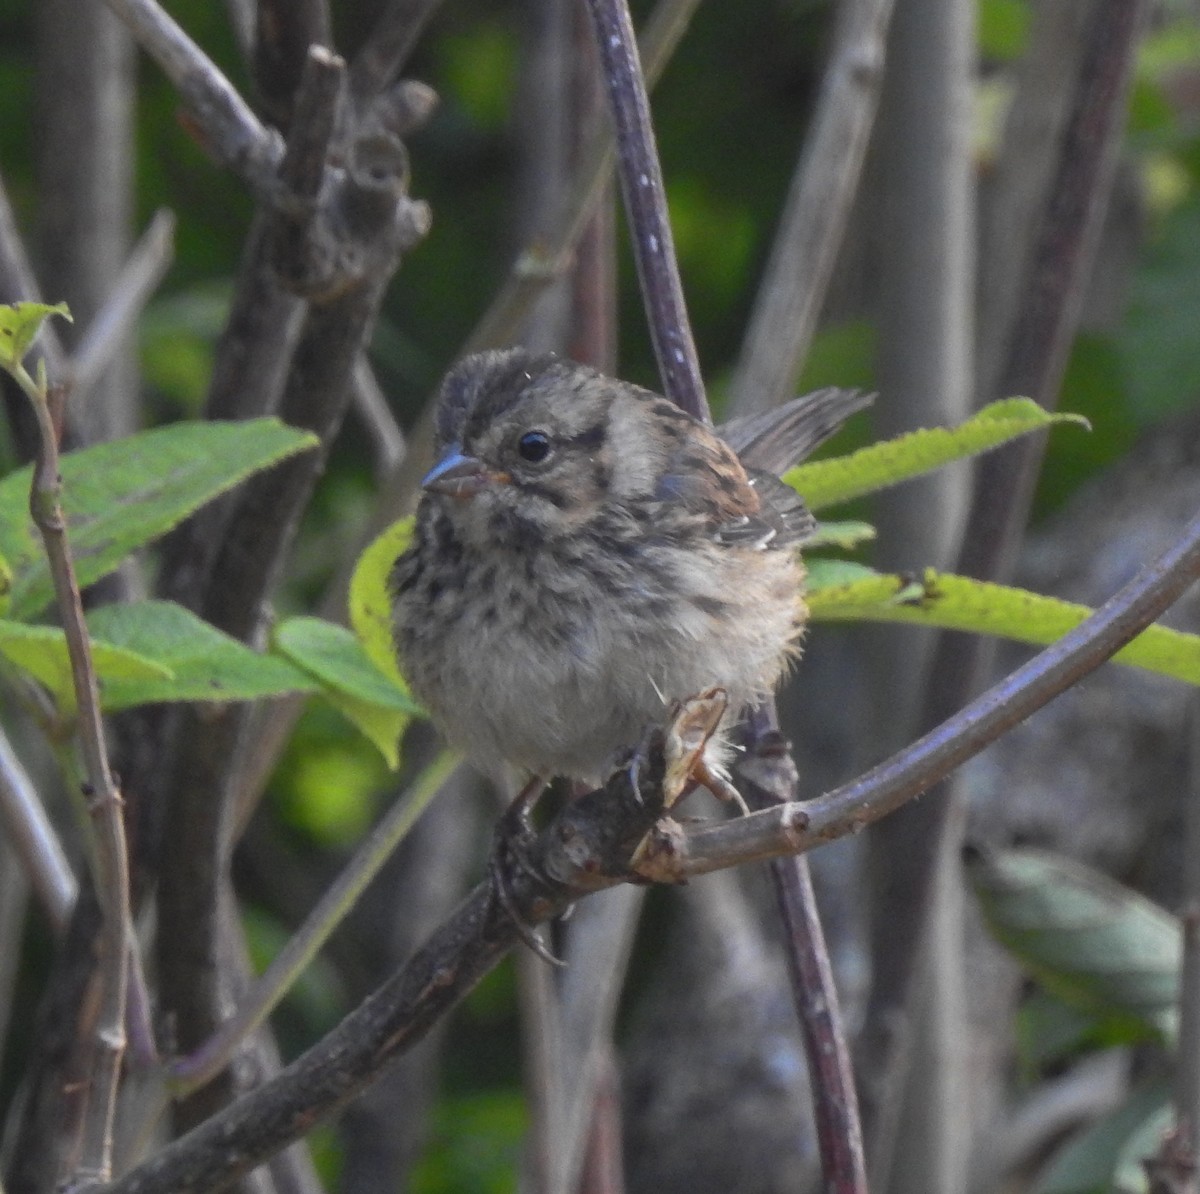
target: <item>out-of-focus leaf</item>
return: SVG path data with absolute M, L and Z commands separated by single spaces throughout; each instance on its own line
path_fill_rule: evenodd
M 179 410 L 192 417 L 198 416 L 211 375 L 214 346 L 228 315 L 232 289 L 227 278 L 190 285 L 185 289 L 157 297 L 148 305 L 138 327 L 141 371 L 146 383 L 174 401 Z
M 948 463 L 987 451 L 1022 435 L 1060 423 L 1087 426 L 1086 420 L 1072 414 L 1050 413 L 1028 398 L 1011 398 L 990 404 L 957 427 L 922 429 L 862 449 L 849 455 L 809 462 L 788 471 L 783 478 L 815 510 L 870 493 L 936 469 Z
M 67 454 L 61 460 L 65 507 L 77 576 L 81 586 L 88 586 L 115 568 L 126 555 L 168 531 L 201 506 L 254 473 L 318 443 L 313 435 L 293 429 L 272 418 L 238 422 L 178 424 Z M 27 510 L 31 473 L 26 467 L 0 481 L 0 550 L 14 570 L 10 612 L 16 618 L 27 618 L 39 612 L 52 598 L 52 583 L 41 543 Z
M 1072 860 L 1035 849 L 974 852 L 966 869 L 992 932 L 1046 988 L 1071 1005 L 1093 1012 L 1126 1016 L 1168 1039 L 1176 1030 L 1181 940 L 1179 921 L 1158 906 L 1102 874 Z
M 1147 1194 L 1149 1184 L 1139 1159 L 1155 1154 L 1163 1132 L 1172 1122 L 1168 1091 L 1163 1084 L 1154 1084 L 1136 1091 L 1125 1104 L 1080 1132 L 1061 1149 L 1035 1186 L 1035 1194 Z
M 835 590 L 848 587 L 860 582 L 874 582 L 881 574 L 869 567 L 854 561 L 825 558 L 805 559 L 807 574 L 805 586 L 806 596 L 810 604 L 814 595 L 826 589 Z M 889 589 L 894 596 L 895 589 L 894 583 Z M 824 620 L 837 620 L 831 616 Z
M 376 745 L 392 768 L 398 766 L 398 743 L 409 718 L 422 711 L 403 685 L 377 668 L 358 639 L 351 631 L 318 618 L 296 617 L 282 622 L 275 630 L 273 641 L 277 650 L 320 683 L 326 697 Z
M 1083 1010 L 1065 1002 L 1046 989 L 1037 986 L 1022 1002 L 1017 1015 L 1017 1037 L 1022 1066 L 1035 1073 L 1061 1064 L 1080 1054 L 1143 1041 L 1149 1036 L 1145 1026 L 1126 1015 L 1110 1015 Z
M 983 57 L 1000 61 L 1010 61 L 1019 56 L 1025 47 L 1030 23 L 1030 9 L 1020 0 L 983 0 L 978 7 L 978 34 L 979 52 Z
M 836 547 L 846 551 L 876 538 L 876 529 L 869 523 L 853 520 L 843 521 L 821 521 L 818 525 L 816 531 L 805 543 L 806 550 L 819 547 Z
M 20 302 L 15 304 L 0 304 L 0 368 L 11 371 L 20 365 L 35 340 L 42 325 L 50 315 L 59 315 L 72 322 L 72 316 L 66 304 L 61 302 L 53 305 L 31 302 Z
M 1087 479 L 1113 463 L 1127 452 L 1137 433 L 1137 425 L 1131 416 L 1120 354 L 1112 337 L 1084 333 L 1077 336 L 1072 346 L 1062 387 L 1062 404 L 1087 419 L 1094 429 L 1090 435 L 1053 435 L 1048 439 L 1044 466 L 1038 480 L 1036 511 L 1039 516 L 1060 505 Z
M 372 662 L 383 672 L 407 690 L 396 656 L 392 630 L 391 599 L 388 589 L 388 579 L 395 562 L 412 540 L 413 518 L 406 518 L 394 523 L 377 537 L 362 554 L 355 568 L 349 591 L 349 615 L 351 625 Z
M 875 332 L 872 325 L 863 321 L 854 321 L 823 328 L 816 334 L 797 385 L 797 393 L 804 393 L 829 385 L 871 391 L 877 386 L 873 366 L 876 353 Z
M 413 1194 L 454 1194 L 467 1190 L 481 1194 L 508 1194 L 512 1190 L 527 1118 L 522 1101 L 518 1095 L 507 1093 L 487 1093 L 447 1100 L 436 1112 L 432 1142 L 412 1175 Z
M 51 694 L 64 713 L 72 714 L 76 708 L 76 697 L 65 635 L 61 628 L 0 621 L 0 654 L 38 680 Z M 169 684 L 174 676 L 170 667 L 123 645 L 93 639 L 91 646 L 92 661 L 98 680 L 102 702 L 107 689 L 113 684 Z
M 1143 425 L 1190 406 L 1200 390 L 1200 355 L 1194 351 L 1194 333 L 1200 318 L 1200 290 L 1195 283 L 1200 271 L 1200 202 L 1195 198 L 1171 212 L 1162 222 L 1158 235 L 1144 252 L 1139 269 L 1133 274 L 1129 310 L 1121 329 L 1119 343 L 1134 415 Z
M 871 573 L 843 584 L 814 583 L 810 578 L 807 601 L 812 619 L 819 621 L 876 621 L 899 622 L 987 634 L 1038 645 L 1050 644 L 1084 621 L 1093 612 L 1087 607 L 1022 590 L 929 570 L 920 575 Z M 1200 686 L 1200 637 L 1153 625 L 1113 656 L 1114 662 L 1134 666 Z M 826 575 L 810 566 L 821 583 Z
M 234 701 L 317 691 L 319 686 L 306 674 L 282 658 L 257 653 L 176 604 L 160 600 L 103 606 L 88 614 L 89 633 L 104 642 L 130 650 L 168 670 L 167 678 L 103 678 L 101 686 L 102 707 L 110 711 L 142 704 L 175 701 Z

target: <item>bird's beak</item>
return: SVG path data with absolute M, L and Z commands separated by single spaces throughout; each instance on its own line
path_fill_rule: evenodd
M 422 480 L 421 485 L 423 489 L 461 499 L 472 498 L 491 483 L 506 483 L 509 479 L 508 474 L 487 469 L 478 458 L 463 453 L 460 443 L 452 443 L 447 447 L 438 461 Z

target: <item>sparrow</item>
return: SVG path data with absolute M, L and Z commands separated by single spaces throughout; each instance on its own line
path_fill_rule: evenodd
M 558 776 L 597 786 L 622 752 L 638 742 L 647 726 L 664 721 L 672 705 L 717 687 L 727 694 L 726 729 L 744 708 L 770 694 L 796 656 L 806 616 L 800 549 L 816 528 L 803 499 L 778 478 L 871 399 L 855 392 L 830 388 L 716 429 L 690 416 L 662 396 L 560 357 L 512 349 L 468 356 L 451 369 L 439 392 L 436 409 L 436 462 L 423 480 L 412 540 L 389 574 L 394 636 L 402 672 L 446 738 L 492 777 L 545 781 Z M 709 772 L 717 777 L 722 759 L 718 742 Z

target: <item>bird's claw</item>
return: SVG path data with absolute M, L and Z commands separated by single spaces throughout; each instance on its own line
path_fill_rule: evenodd
M 495 828 L 492 850 L 488 860 L 488 872 L 492 895 L 511 921 L 522 941 L 539 957 L 551 965 L 561 967 L 566 965 L 544 943 L 533 926 L 529 924 L 516 902 L 513 892 L 514 873 L 522 872 L 540 884 L 545 884 L 546 878 L 534 861 L 530 847 L 537 837 L 532 821 L 532 809 L 546 782 L 536 778 L 524 787 L 501 816 Z

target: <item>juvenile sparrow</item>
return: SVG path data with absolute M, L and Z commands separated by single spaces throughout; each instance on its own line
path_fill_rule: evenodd
M 505 764 L 522 776 L 602 782 L 618 752 L 637 743 L 647 725 L 662 721 L 670 704 L 717 686 L 727 691 L 730 722 L 745 706 L 771 692 L 793 657 L 806 616 L 799 548 L 816 525 L 801 499 L 775 476 L 803 456 L 870 399 L 848 391 L 826 390 L 714 431 L 660 396 L 564 359 L 517 349 L 469 356 L 451 370 L 439 394 L 436 423 L 437 462 L 424 479 L 412 543 L 391 571 L 395 637 L 403 671 L 441 731 L 479 767 L 497 777 Z

